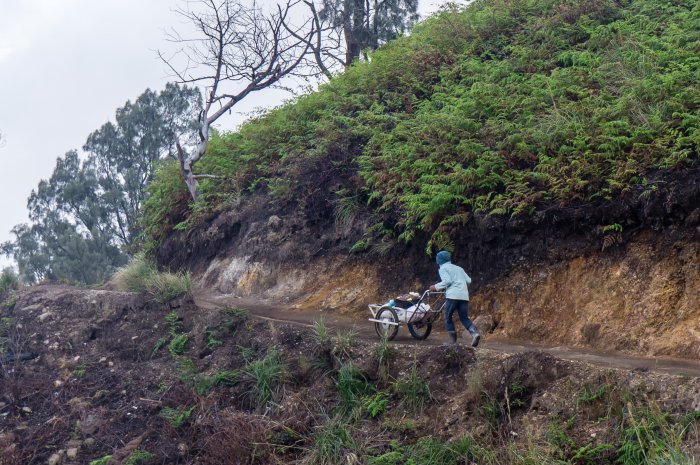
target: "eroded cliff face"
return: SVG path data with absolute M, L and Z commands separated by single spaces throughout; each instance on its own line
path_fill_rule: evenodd
M 498 323 L 496 333 L 502 336 L 558 344 L 586 345 L 602 349 L 612 349 L 648 355 L 670 355 L 694 358 L 700 357 L 700 243 L 694 239 L 665 240 L 647 231 L 616 250 L 602 252 L 557 263 L 523 266 L 484 287 L 474 296 L 473 307 L 476 312 L 492 314 Z
M 649 195 L 634 190 L 612 201 L 545 208 L 530 216 L 513 218 L 473 215 L 455 239 L 454 260 L 473 277 L 471 316 L 491 315 L 496 323 L 495 335 L 507 338 L 524 339 L 534 343 L 577 345 L 648 355 L 663 355 L 698 358 L 700 348 L 700 172 L 694 170 L 657 179 L 659 188 Z M 190 231 L 175 233 L 157 248 L 156 257 L 161 266 L 172 269 L 189 268 L 203 289 L 281 304 L 283 309 L 310 308 L 356 314 L 359 322 L 365 316 L 367 303 L 381 302 L 409 290 L 420 291 L 437 280 L 437 265 L 424 252 L 427 237 L 416 237 L 410 244 L 396 243 L 390 248 L 351 253 L 351 248 L 377 220 L 370 211 L 357 211 L 352 221 L 339 223 L 331 211 L 310 213 L 299 205 L 280 205 L 263 193 L 257 193 L 236 207 L 213 216 Z
M 496 279 L 485 282 L 478 279 L 484 272 L 456 259 L 475 279 L 471 289 L 471 316 L 491 315 L 497 324 L 492 336 L 548 344 L 582 346 L 645 355 L 661 355 L 696 358 L 700 355 L 700 242 L 695 231 L 685 229 L 683 233 L 663 235 L 649 230 L 630 236 L 626 242 L 601 250 L 586 249 L 584 254 L 535 262 L 526 261 Z M 356 314 L 359 322 L 364 316 L 368 303 L 385 301 L 400 292 L 424 289 L 437 278 L 436 269 L 427 256 L 412 275 L 408 258 L 389 261 L 360 259 L 346 254 L 321 256 L 306 262 L 273 263 L 247 256 L 240 256 L 235 253 L 214 258 L 200 276 L 199 285 L 219 292 L 284 304 L 286 309 L 305 308 Z

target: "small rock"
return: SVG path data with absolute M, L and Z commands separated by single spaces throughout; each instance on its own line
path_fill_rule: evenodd
M 80 448 L 81 444 L 82 446 L 82 441 L 77 439 L 72 439 L 67 442 L 66 445 L 67 448 Z
M 52 316 L 52 313 L 48 311 L 47 311 L 43 313 L 38 317 L 41 322 Z
M 60 380 L 55 380 L 53 384 L 54 384 L 54 386 L 58 388 L 59 387 L 64 383 Z
M 74 362 L 78 362 L 80 359 L 80 355 L 76 356 L 73 359 Z
M 115 364 L 111 361 L 109 361 L 108 364 L 109 367 L 113 367 L 114 365 Z
M 132 335 L 131 340 L 134 340 L 138 339 L 138 336 L 136 335 L 134 336 L 133 337 Z
M 102 357 L 101 359 L 100 357 L 99 363 L 103 363 L 107 361 L 107 358 L 106 357 Z
M 78 448 L 70 448 L 66 450 L 66 455 L 68 459 L 72 460 L 76 459 L 76 458 L 78 454 Z
M 491 332 L 495 329 L 496 325 L 495 321 L 491 315 L 480 315 L 473 319 L 474 324 L 480 332 L 486 334 Z
M 85 418 L 81 423 L 81 433 L 85 435 L 92 435 L 97 432 L 100 427 L 101 423 L 101 419 L 96 416 L 92 414 L 88 414 Z
M 591 439 L 592 438 L 596 438 L 597 434 L 594 432 L 590 434 Z
M 282 225 L 282 220 L 279 216 L 273 215 L 268 219 L 269 220 L 267 224 L 269 228 L 275 230 L 279 229 Z
M 178 453 L 183 456 L 187 454 L 188 450 L 188 446 L 184 443 L 180 443 L 178 446 Z
M 94 438 L 88 438 L 83 441 L 83 445 L 86 447 L 92 447 L 95 443 L 96 442 Z
M 49 464 L 47 465 L 57 465 L 61 462 L 63 453 L 63 451 L 62 450 L 57 453 L 52 454 L 49 459 L 47 463 Z
M 30 408 L 31 407 L 25 406 L 21 408 L 21 411 L 25 413 L 32 413 L 32 409 Z

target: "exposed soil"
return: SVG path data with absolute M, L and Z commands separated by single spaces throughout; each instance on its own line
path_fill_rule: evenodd
M 541 345 L 565 345 L 601 351 L 620 351 L 631 355 L 676 357 L 697 360 L 700 355 L 700 171 L 688 170 L 650 176 L 657 189 L 646 193 L 641 186 L 614 199 L 574 205 L 544 206 L 532 216 L 507 219 L 474 215 L 455 242 L 455 262 L 463 266 L 472 277 L 470 314 L 490 317 L 496 324 L 495 333 L 508 340 L 517 339 Z M 304 206 L 274 202 L 263 192 L 247 197 L 241 205 L 219 214 L 187 233 L 177 233 L 168 238 L 156 252 L 161 265 L 171 268 L 190 268 L 202 288 L 282 304 L 287 308 L 325 309 L 357 316 L 364 313 L 366 305 L 409 290 L 422 290 L 437 279 L 436 266 L 423 250 L 428 237 L 418 238 L 410 245 L 397 244 L 384 255 L 370 253 L 352 254 L 347 251 L 377 219 L 364 209 L 342 224 L 334 220 L 331 203 L 316 204 L 311 212 Z
M 486 327 L 479 327 L 483 336 L 479 346 L 479 351 L 490 351 L 511 354 L 529 351 L 541 351 L 561 359 L 571 361 L 581 361 L 601 367 L 648 371 L 683 376 L 700 377 L 700 361 L 662 356 L 653 357 L 631 356 L 621 352 L 596 350 L 573 346 L 538 344 L 520 339 L 506 338 L 497 331 L 495 332 Z M 219 295 L 199 290 L 194 297 L 198 307 L 213 310 L 224 308 L 246 308 L 252 317 L 281 324 L 290 324 L 311 328 L 316 320 L 322 319 L 332 328 L 337 331 L 358 331 L 358 339 L 370 342 L 378 340 L 372 323 L 366 320 L 369 316 L 368 310 L 365 314 L 347 314 L 326 310 L 322 307 L 290 310 L 282 305 L 271 305 L 254 300 L 227 295 Z M 449 339 L 442 326 L 442 322 L 438 321 L 434 326 L 430 338 L 419 342 L 415 340 L 404 326 L 392 342 L 398 345 L 438 346 L 446 343 Z M 470 335 L 458 327 L 460 342 L 467 345 L 471 343 Z M 481 320 L 476 319 L 478 327 Z
M 602 446 L 591 463 L 612 463 L 631 413 L 658 409 L 672 426 L 688 417 L 688 412 L 700 411 L 700 380 L 687 364 L 684 373 L 670 374 L 665 364 L 633 370 L 602 367 L 557 357 L 548 352 L 494 343 L 489 339 L 476 351 L 465 345 L 444 346 L 439 332 L 420 345 L 404 338 L 391 345 L 393 354 L 385 372 L 378 363 L 376 337 L 363 319 L 315 310 L 281 312 L 277 306 L 249 305 L 250 316 L 231 308 L 245 302 L 206 294 L 161 305 L 135 294 L 47 285 L 23 291 L 13 307 L 2 314 L 13 321 L 8 345 L 13 352 L 36 352 L 40 355 L 32 360 L 2 365 L 0 416 L 0 456 L 3 464 L 83 464 L 112 454 L 111 463 L 126 464 L 136 450 L 152 453 L 141 464 L 313 463 L 319 433 L 339 420 L 352 435 L 355 446 L 341 446 L 337 463 L 360 463 L 393 450 L 392 441 L 408 446 L 427 436 L 441 442 L 468 435 L 476 444 L 470 460 L 480 464 L 477 453 L 491 450 L 496 463 L 509 463 L 513 453 L 526 453 L 533 444 L 553 444 L 552 427 L 562 432 L 567 441 L 557 451 L 565 460 L 582 447 Z M 388 395 L 386 409 L 374 419 L 362 408 L 355 418 L 342 409 L 343 402 L 336 385 L 342 364 L 351 362 L 357 366 L 366 381 Z M 262 359 L 275 346 L 287 374 L 274 384 L 272 404 L 257 400 L 254 385 L 247 374 L 251 362 Z M 414 365 L 417 378 L 431 388 L 422 408 L 406 404 L 399 386 L 410 382 Z M 307 326 L 322 314 L 328 317 L 331 339 L 321 343 Z M 694 458 L 700 456 L 700 439 L 694 427 L 683 438 L 683 449 Z M 360 332 L 349 345 L 341 347 L 334 332 L 345 333 L 355 322 Z M 180 356 L 167 349 L 175 334 L 188 336 Z M 174 423 L 173 412 L 181 414 L 182 424 Z M 222 373 L 236 373 L 233 378 L 217 377 Z M 275 321 L 290 316 L 290 322 Z

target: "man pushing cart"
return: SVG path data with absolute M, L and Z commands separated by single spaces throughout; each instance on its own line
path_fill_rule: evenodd
M 452 320 L 453 313 L 457 311 L 461 322 L 469 332 L 472 338 L 472 347 L 479 346 L 480 336 L 476 328 L 468 317 L 468 306 L 469 300 L 468 285 L 472 281 L 464 269 L 451 263 L 451 254 L 446 251 L 441 251 L 436 256 L 441 281 L 433 285 L 421 295 L 416 293 L 405 294 L 382 305 L 372 304 L 368 305 L 373 316 L 369 320 L 375 323 L 375 329 L 380 337 L 386 336 L 390 341 L 395 337 L 401 324 L 406 324 L 413 337 L 420 340 L 427 339 L 432 329 L 432 325 L 444 309 L 445 326 L 452 344 L 457 343 L 457 336 L 454 324 Z M 436 296 L 440 297 L 444 296 L 444 302 L 439 301 Z

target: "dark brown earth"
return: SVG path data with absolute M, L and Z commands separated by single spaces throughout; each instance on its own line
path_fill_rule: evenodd
M 20 292 L 16 302 L 3 310 L 3 318 L 11 318 L 10 349 L 39 353 L 34 360 L 1 365 L 0 404 L 0 464 L 87 464 L 111 454 L 110 464 L 130 464 L 136 452 L 149 454 L 138 464 L 195 464 L 370 463 L 371 458 L 395 452 L 394 447 L 418 447 L 427 440 L 442 444 L 461 437 L 470 437 L 474 448 L 459 463 L 499 464 L 524 463 L 521 458 L 552 454 L 572 464 L 613 463 L 624 440 L 623 431 L 635 425 L 633 418 L 662 421 L 668 430 L 687 423 L 679 447 L 691 457 L 700 457 L 700 437 L 694 422 L 700 409 L 700 381 L 696 365 L 609 355 L 593 364 L 576 359 L 594 356 L 579 350 L 560 358 L 556 348 L 536 350 L 510 342 L 486 340 L 476 352 L 465 344 L 445 347 L 440 331 L 418 344 L 403 332 L 389 347 L 386 365 L 377 358 L 379 343 L 366 320 L 328 312 L 298 311 L 206 293 L 160 305 L 144 295 L 103 290 L 88 290 L 48 284 Z M 349 364 L 357 367 L 364 383 L 386 396 L 386 404 L 375 419 L 358 403 L 352 411 L 345 410 L 339 387 L 340 371 Z M 285 374 L 272 385 L 272 402 L 261 402 L 256 396 L 252 365 L 260 361 L 277 352 Z M 340 444 L 337 458 L 326 462 L 318 455 L 321 436 L 339 425 L 352 437 L 352 444 Z M 329 325 L 329 339 L 322 342 L 309 326 L 323 315 Z M 188 338 L 179 356 L 167 349 L 175 333 Z M 422 405 L 407 404 L 409 386 L 430 389 L 418 398 Z M 212 382 L 223 373 L 234 374 L 234 382 Z M 588 462 L 573 459 L 585 447 Z M 172 423 L 173 414 L 183 416 L 181 424 Z M 352 327 L 358 330 L 356 337 L 348 336 Z
M 490 337 L 485 334 L 478 348 L 481 351 L 491 351 L 509 354 L 535 350 L 539 350 L 565 360 L 586 362 L 597 366 L 630 370 L 647 370 L 674 375 L 700 377 L 700 361 L 666 357 L 636 357 L 612 351 L 586 350 L 574 347 L 541 345 L 530 342 L 508 339 L 497 336 Z M 318 311 L 308 310 L 297 310 L 291 311 L 284 305 L 264 304 L 257 300 L 234 297 L 226 295 L 218 295 L 200 291 L 195 294 L 195 302 L 202 308 L 214 309 L 228 307 L 238 307 L 247 309 L 253 317 L 269 321 L 312 327 L 314 321 L 323 318 L 330 327 L 337 331 L 357 330 L 359 338 L 370 342 L 378 340 L 372 323 L 356 316 L 352 316 L 331 310 Z M 440 321 L 434 327 L 430 337 L 424 341 L 416 341 L 403 325 L 393 344 L 418 344 L 424 346 L 434 346 L 447 343 L 448 339 Z M 460 343 L 468 345 L 472 343 L 468 333 L 460 331 Z

